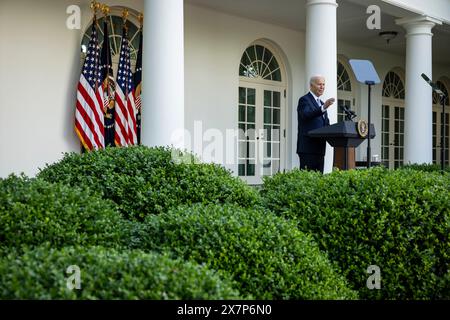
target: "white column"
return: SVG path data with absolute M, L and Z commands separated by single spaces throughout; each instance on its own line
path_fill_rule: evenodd
M 328 109 L 328 113 L 331 123 L 337 122 L 337 25 L 336 27 L 337 19 L 336 14 L 338 5 L 335 0 L 307 0 L 306 7 L 306 75 L 306 90 L 309 90 L 309 80 L 311 76 L 318 74 L 323 75 L 326 81 L 325 90 L 322 101 L 332 97 L 336 98 L 336 103 Z M 327 144 L 327 147 L 324 166 L 324 172 L 331 172 L 333 164 L 333 148 Z
M 432 89 L 421 77 L 422 72 L 432 79 L 432 36 L 431 29 L 437 24 L 441 24 L 439 20 L 424 16 L 419 17 L 399 19 L 396 23 L 404 27 L 406 31 L 406 68 L 405 91 L 405 130 L 404 163 L 432 163 Z
M 178 147 L 184 147 L 179 138 L 184 129 L 184 9 L 183 0 L 145 0 L 145 11 L 143 69 L 143 98 L 142 121 L 142 143 L 147 146 L 165 146 L 174 145 Z M 178 132 L 178 138 L 173 138 Z

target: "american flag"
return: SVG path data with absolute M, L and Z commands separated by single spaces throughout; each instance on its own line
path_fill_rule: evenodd
M 77 99 L 75 117 L 75 130 L 84 148 L 89 151 L 96 149 L 100 149 L 104 148 L 104 125 L 103 102 L 103 93 L 102 84 L 100 80 L 100 72 L 99 68 L 100 62 L 100 49 L 98 43 L 95 18 L 94 21 L 91 36 L 87 50 L 87 55 L 82 70 L 77 90 Z
M 137 60 L 136 69 L 134 75 L 134 91 L 133 93 L 135 101 L 137 112 L 137 130 L 138 144 L 141 144 L 141 109 L 142 101 L 141 97 L 142 91 L 141 93 L 142 81 L 142 61 L 143 39 L 143 32 L 141 27 L 140 33 L 139 44 L 139 50 Z
M 115 98 L 114 94 L 115 90 L 115 81 L 113 75 L 111 52 L 109 40 L 108 24 L 108 20 L 106 18 L 104 21 L 104 40 L 101 55 L 101 66 L 100 66 L 102 86 L 104 94 L 104 110 L 105 118 L 104 116 L 105 134 L 105 147 L 111 147 L 115 146 L 115 127 L 114 114 Z
M 115 142 L 117 146 L 137 145 L 136 114 L 136 109 L 133 94 L 133 74 L 131 69 L 129 40 L 128 42 L 126 29 L 124 26 L 123 33 L 122 42 L 117 76 L 115 98 L 116 103 L 115 108 Z

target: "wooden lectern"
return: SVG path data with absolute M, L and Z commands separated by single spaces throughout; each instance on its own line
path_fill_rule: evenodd
M 348 170 L 357 168 L 356 167 L 355 156 L 355 148 L 353 147 L 344 148 L 346 147 L 335 147 L 334 150 L 334 159 L 333 166 L 342 170 L 345 170 L 346 162 L 346 158 L 347 160 L 347 168 Z M 347 150 L 347 158 L 345 157 L 345 153 Z
M 351 121 L 344 121 L 332 125 L 309 131 L 308 135 L 313 138 L 318 138 L 325 139 L 331 146 L 335 148 L 335 158 L 334 165 L 342 170 L 346 170 L 355 168 L 355 148 L 359 146 L 364 140 L 369 138 L 368 136 L 364 137 L 361 136 L 358 129 L 358 123 Z M 375 138 L 375 129 L 372 123 L 370 126 L 370 139 Z

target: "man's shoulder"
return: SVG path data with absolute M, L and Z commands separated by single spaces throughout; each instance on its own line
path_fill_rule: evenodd
M 304 102 L 308 101 L 310 94 L 309 92 L 304 95 L 300 97 L 299 102 Z

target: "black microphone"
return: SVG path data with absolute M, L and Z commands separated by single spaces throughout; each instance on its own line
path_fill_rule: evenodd
M 346 105 L 342 105 L 342 107 L 346 115 L 351 119 L 354 119 L 352 118 L 356 117 L 356 113 L 352 110 L 349 109 Z
M 424 80 L 433 88 L 436 89 L 436 85 L 423 73 L 421 75 Z
M 423 72 L 421 75 L 424 80 L 429 84 L 436 93 L 440 95 L 444 95 L 444 93 L 439 89 L 437 85 L 430 80 Z

